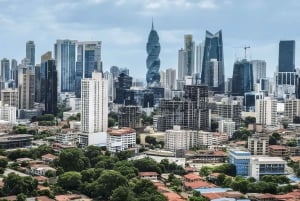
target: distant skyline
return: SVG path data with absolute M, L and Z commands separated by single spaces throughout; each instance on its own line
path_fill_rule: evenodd
M 243 45 L 252 46 L 247 51 L 248 58 L 265 60 L 267 64 L 267 76 L 271 78 L 278 64 L 279 40 L 296 40 L 296 67 L 300 67 L 299 57 L 300 53 L 300 34 L 299 17 L 300 2 L 296 0 L 253 0 L 249 1 L 243 0 L 75 0 L 32 0 L 28 1 L 12 0 L 0 0 L 0 58 L 17 59 L 19 63 L 26 55 L 26 41 L 33 40 L 36 46 L 35 63 L 40 63 L 40 56 L 51 49 L 52 53 L 57 39 L 67 39 L 83 41 L 102 40 L 102 58 L 104 70 L 108 70 L 113 65 L 129 68 L 131 76 L 141 79 L 145 82 L 147 69 L 146 64 L 147 53 L 146 46 L 148 35 L 151 28 L 152 16 L 155 28 L 160 36 L 161 51 L 160 55 L 161 65 L 160 69 L 173 68 L 177 70 L 178 58 L 178 50 L 184 46 L 184 34 L 192 34 L 196 44 L 204 40 L 206 29 L 214 33 L 221 29 L 223 34 L 224 66 L 226 78 L 231 77 L 234 61 L 238 58 L 244 58 Z

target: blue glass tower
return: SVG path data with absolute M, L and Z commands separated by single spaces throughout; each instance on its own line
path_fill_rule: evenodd
M 10 61 L 8 59 L 4 58 L 1 61 L 1 77 L 3 82 L 5 82 L 9 80 L 10 79 L 9 75 L 10 69 Z
M 237 96 L 244 96 L 244 93 L 253 91 L 253 74 L 252 63 L 244 59 L 241 61 L 239 61 L 235 62 L 233 70 L 232 81 L 232 95 Z
M 29 61 L 29 65 L 35 66 L 35 46 L 34 41 L 27 41 L 26 46 L 26 57 Z
M 160 49 L 161 49 L 159 41 L 159 37 L 156 31 L 155 29 L 154 31 L 153 21 L 152 24 L 152 28 L 149 34 L 148 41 L 146 49 L 148 54 L 146 62 L 148 71 L 147 70 L 146 79 L 148 87 L 155 87 L 159 86 L 160 80 L 159 67 L 160 69 L 160 61 L 159 57 Z
M 75 89 L 76 97 L 80 97 L 81 93 L 81 79 L 84 78 L 91 78 L 94 71 L 102 71 L 101 66 L 101 41 L 90 41 L 86 42 L 78 42 L 77 51 L 76 73 L 76 87 Z
M 291 40 L 287 41 L 280 41 L 279 46 L 279 67 L 278 71 L 281 72 L 294 72 L 295 70 L 295 42 L 294 40 Z
M 201 80 L 202 84 L 205 84 L 209 86 L 209 90 L 213 91 L 217 93 L 224 93 L 225 85 L 224 66 L 223 51 L 222 32 L 220 29 L 220 31 L 214 34 L 213 34 L 208 31 L 206 31 L 206 35 L 204 47 L 203 58 L 202 69 Z
M 75 70 L 76 42 L 78 41 L 68 40 L 57 40 L 56 44 L 55 45 L 55 58 L 57 67 L 58 85 L 58 91 L 59 93 L 64 92 L 75 92 Z

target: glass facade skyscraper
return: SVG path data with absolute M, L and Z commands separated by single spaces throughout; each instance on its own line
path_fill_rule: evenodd
M 75 75 L 76 45 L 77 41 L 71 40 L 57 40 L 56 44 L 55 45 L 55 58 L 57 67 L 58 83 L 58 91 L 59 93 L 64 92 L 75 92 Z
M 34 41 L 27 41 L 26 46 L 26 57 L 29 61 L 29 65 L 35 66 L 35 46 Z
M 201 79 L 202 84 L 204 84 L 208 85 L 209 89 L 210 90 L 215 92 L 216 93 L 224 93 L 224 84 L 225 80 L 224 73 L 224 69 L 223 48 L 222 36 L 222 32 L 220 29 L 220 31 L 214 34 L 213 34 L 208 31 L 206 31 L 206 36 L 204 45 L 203 60 L 202 68 Z M 216 67 L 217 64 L 217 69 Z M 210 68 L 215 68 L 213 69 Z
M 8 59 L 4 58 L 1 61 L 1 78 L 3 82 L 7 82 L 10 78 L 9 76 L 10 70 L 10 61 Z
M 53 114 L 56 115 L 57 113 L 57 73 L 56 69 L 55 60 L 51 59 L 44 63 L 45 65 L 45 70 L 46 80 L 45 85 L 46 83 L 45 100 L 45 113 L 49 114 Z
M 152 24 L 152 28 L 149 34 L 148 41 L 146 48 L 148 56 L 147 57 L 146 63 L 148 71 L 147 72 L 146 77 L 147 85 L 150 87 L 154 87 L 159 86 L 160 80 L 160 76 L 159 72 L 160 66 L 160 61 L 159 57 L 160 49 L 159 37 L 157 32 L 154 28 L 153 23 Z
M 279 61 L 278 72 L 294 72 L 295 70 L 295 41 L 293 40 L 288 40 L 286 41 L 280 41 L 279 44 Z
M 253 74 L 252 63 L 244 59 L 241 61 L 236 61 L 234 64 L 232 79 L 232 95 L 237 96 L 244 96 L 244 93 L 253 91 Z
M 78 42 L 77 51 L 76 73 L 76 86 L 75 90 L 77 98 L 78 97 L 80 97 L 81 85 L 81 79 L 84 78 L 91 78 L 93 72 L 96 71 L 100 72 L 102 71 L 101 64 L 101 41 L 89 41 L 87 42 Z
M 193 36 L 190 34 L 188 34 L 184 36 L 184 45 L 185 45 L 184 49 L 186 52 L 186 58 L 185 63 L 186 61 L 184 68 L 185 66 L 185 75 L 191 76 L 194 72 L 194 62 L 195 48 L 195 44 L 193 40 Z

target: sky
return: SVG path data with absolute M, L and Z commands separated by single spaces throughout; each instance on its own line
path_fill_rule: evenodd
M 102 42 L 102 58 L 104 70 L 108 70 L 113 65 L 129 68 L 130 74 L 136 78 L 145 79 L 146 71 L 146 45 L 151 26 L 151 22 L 153 17 L 155 28 L 160 36 L 161 51 L 160 55 L 161 63 L 161 69 L 173 68 L 177 70 L 178 56 L 178 50 L 184 46 L 184 34 L 192 34 L 197 45 L 204 40 L 206 29 L 213 33 L 221 29 L 223 36 L 223 45 L 225 69 L 225 77 L 232 77 L 233 62 L 244 57 L 244 46 L 250 46 L 247 52 L 248 59 L 261 59 L 267 61 L 267 76 L 272 77 L 278 63 L 278 45 L 280 40 L 296 40 L 296 67 L 300 65 L 299 56 L 300 50 L 297 44 L 300 40 L 300 1 L 296 0 L 176 0 L 27 0 L 0 0 L 0 58 L 15 58 L 20 62 L 25 56 L 25 45 L 27 40 L 34 40 L 36 45 L 36 63 L 40 63 L 40 56 L 49 50 L 53 51 L 54 44 L 57 39 L 68 39 L 82 41 L 98 40 Z

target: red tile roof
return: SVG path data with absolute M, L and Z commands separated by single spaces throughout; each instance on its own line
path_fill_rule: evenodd
M 167 197 L 168 201 L 187 201 L 181 197 L 181 196 L 174 192 L 167 192 L 162 194 L 165 195 Z
M 160 175 L 156 172 L 139 172 L 139 176 L 157 176 Z
M 277 145 L 270 145 L 269 148 L 276 150 L 283 150 L 281 149 L 286 150 L 289 149 L 285 146 Z
M 198 175 L 192 173 L 184 175 L 184 178 L 188 180 L 203 180 L 201 179 L 203 178 Z
M 195 189 L 197 188 L 201 188 L 205 187 L 210 188 L 216 187 L 216 185 L 203 181 L 197 181 L 193 182 L 184 182 L 184 186 L 187 188 Z

